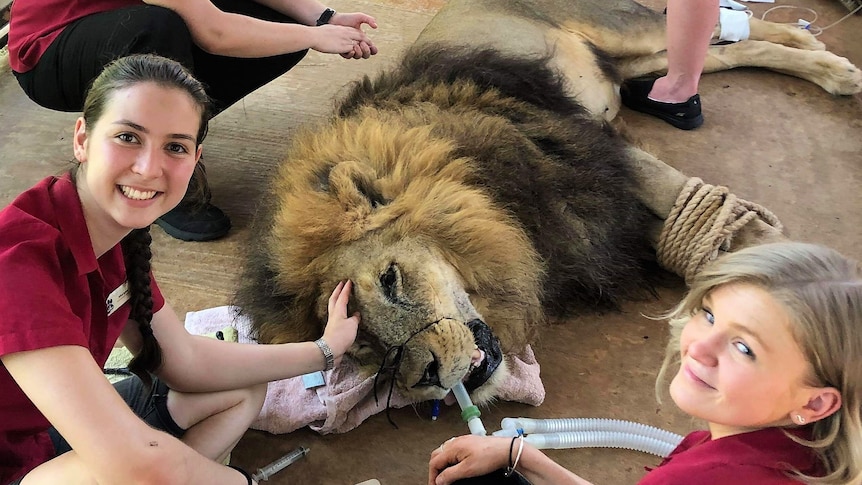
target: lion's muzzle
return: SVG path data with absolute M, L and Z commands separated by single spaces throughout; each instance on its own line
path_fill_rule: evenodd
M 458 383 L 464 382 L 467 389 L 471 392 L 486 382 L 499 366 L 502 360 L 502 353 L 499 342 L 490 329 L 482 320 L 474 319 L 466 323 L 452 319 L 444 319 L 415 336 L 405 346 L 404 359 L 399 372 L 400 379 L 413 394 L 422 395 L 427 398 L 439 397 Z M 477 364 L 473 355 L 478 354 L 477 349 L 482 351 L 483 359 Z

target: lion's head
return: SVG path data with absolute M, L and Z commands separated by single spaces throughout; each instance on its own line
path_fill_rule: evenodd
M 269 289 L 245 288 L 239 302 L 253 320 L 260 342 L 275 343 L 317 338 L 322 332 L 328 295 L 340 279 L 351 279 L 354 285 L 350 311 L 359 311 L 362 316 L 359 335 L 351 353 L 370 372 L 393 370 L 400 392 L 417 401 L 443 397 L 453 385 L 467 378 L 468 389 L 484 385 L 473 397 L 479 402 L 492 398 L 506 371 L 501 352 L 524 349 L 534 325 L 542 319 L 539 290 L 544 268 L 519 223 L 493 203 L 485 193 L 462 182 L 471 178 L 471 161 L 454 156 L 452 144 L 427 128 L 370 109 L 360 118 L 341 120 L 325 128 L 299 136 L 273 183 L 272 212 L 258 228 L 262 239 L 247 270 L 247 281 L 268 281 Z M 485 356 L 479 364 L 472 359 L 477 346 Z

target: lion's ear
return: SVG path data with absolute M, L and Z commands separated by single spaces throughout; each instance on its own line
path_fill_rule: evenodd
M 384 205 L 388 202 L 383 196 L 378 186 L 377 175 L 370 166 L 361 164 L 355 161 L 345 161 L 334 166 L 329 175 L 329 185 L 330 193 L 335 197 L 346 207 L 354 207 L 365 205 L 375 208 Z

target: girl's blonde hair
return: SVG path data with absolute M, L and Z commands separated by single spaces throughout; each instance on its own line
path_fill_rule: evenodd
M 760 245 L 724 255 L 708 266 L 694 278 L 689 291 L 680 303 L 666 315 L 671 328 L 671 336 L 656 385 L 657 396 L 661 394 L 669 369 L 679 363 L 679 344 L 682 328 L 701 307 L 703 298 L 719 286 L 735 283 L 749 284 L 765 290 L 785 308 L 791 320 L 791 331 L 811 366 L 810 386 L 835 387 L 842 395 L 842 406 L 835 414 L 811 424 L 813 441 L 798 441 L 814 449 L 822 459 L 826 472 L 824 477 L 799 476 L 805 483 L 837 485 L 862 484 L 862 368 L 862 268 L 859 263 L 823 246 L 790 242 Z

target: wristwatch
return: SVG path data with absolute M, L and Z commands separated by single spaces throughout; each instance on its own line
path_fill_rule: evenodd
M 329 23 L 332 17 L 336 12 L 330 8 L 326 8 L 317 20 L 316 22 L 316 26 L 321 26 Z
M 324 371 L 327 371 L 333 369 L 335 364 L 334 354 L 329 346 L 323 339 L 324 338 L 319 338 L 314 342 L 322 352 L 324 356 L 325 362 L 325 366 Z

